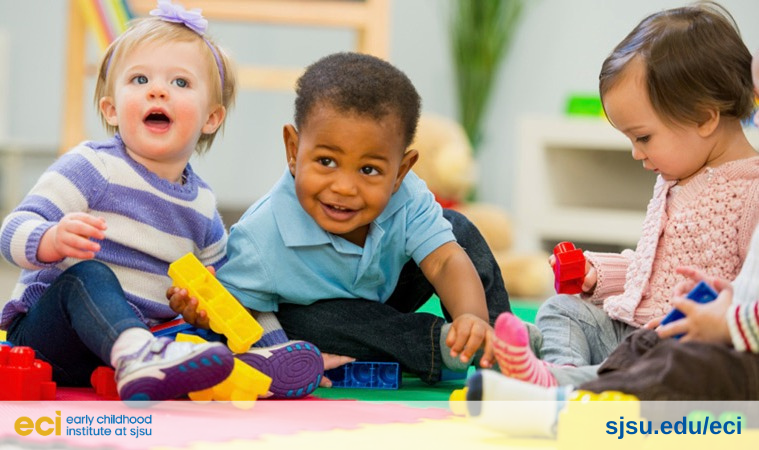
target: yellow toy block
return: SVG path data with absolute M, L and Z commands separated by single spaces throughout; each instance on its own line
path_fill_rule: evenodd
M 613 448 L 640 449 L 645 436 L 640 434 L 625 435 L 622 441 L 618 434 L 607 433 L 609 421 L 637 422 L 641 420 L 641 406 L 639 400 L 635 396 L 616 391 L 606 391 L 599 394 L 587 391 L 578 390 L 573 392 L 565 406 L 559 413 L 557 431 L 557 449 L 564 450 L 598 448 Z
M 224 381 L 208 389 L 189 393 L 189 398 L 194 401 L 230 401 L 237 407 L 243 409 L 251 408 L 258 397 L 267 394 L 272 381 L 271 378 L 235 357 L 232 373 Z M 198 336 L 177 333 L 176 341 L 183 342 L 203 343 L 207 341 Z
M 466 401 L 467 387 L 462 388 L 454 390 L 449 397 L 449 404 L 451 411 L 454 415 L 461 416 L 466 416 L 468 412 L 467 410 Z
M 187 290 L 190 296 L 198 299 L 198 309 L 207 311 L 210 328 L 214 331 L 227 337 L 227 345 L 234 353 L 242 353 L 247 352 L 252 344 L 260 339 L 263 333 L 263 329 L 250 314 L 220 283 L 202 264 L 191 252 L 169 265 L 168 275 L 172 278 L 174 285 Z

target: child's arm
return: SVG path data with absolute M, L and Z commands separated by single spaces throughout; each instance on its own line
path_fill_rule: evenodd
M 446 343 L 451 349 L 451 356 L 460 355 L 461 361 L 468 361 L 480 347 L 485 347 L 485 353 L 481 360 L 481 366 L 488 367 L 492 360 L 492 345 L 487 344 L 492 341 L 493 330 L 488 321 L 488 313 L 484 289 L 481 281 L 469 257 L 457 243 L 449 242 L 439 247 L 421 261 L 420 268 L 434 288 L 442 304 L 453 319 L 450 330 L 446 338 Z

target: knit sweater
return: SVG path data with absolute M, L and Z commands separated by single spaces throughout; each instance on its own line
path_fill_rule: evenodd
M 733 304 L 729 309 L 726 315 L 734 348 L 740 351 L 750 351 L 754 353 L 759 353 L 759 226 L 754 233 L 746 260 L 740 273 L 733 283 L 734 292 L 733 299 Z
M 81 260 L 70 258 L 51 263 L 42 263 L 36 256 L 42 235 L 68 212 L 84 212 L 104 218 L 108 227 L 96 258 L 111 268 L 120 282 L 130 304 L 139 318 L 149 326 L 176 317 L 164 295 L 172 283 L 167 274 L 168 265 L 188 252 L 194 252 L 204 264 L 220 267 L 225 259 L 226 232 L 216 208 L 216 200 L 210 188 L 186 165 L 183 184 L 173 183 L 159 177 L 129 157 L 120 138 L 117 136 L 104 142 L 85 142 L 60 157 L 41 177 L 21 203 L 3 222 L 0 232 L 0 251 L 4 258 L 23 269 L 9 301 L 5 302 L 0 320 L 0 327 L 6 330 L 16 315 L 27 312 L 60 273 Z
M 698 268 L 713 276 L 733 280 L 739 273 L 746 255 L 752 233 L 759 219 L 759 156 L 723 164 L 715 168 L 711 168 L 692 178 L 685 186 L 678 186 L 659 177 L 643 223 L 642 234 L 635 250 L 626 250 L 619 254 L 586 252 L 586 256 L 598 273 L 598 282 L 592 295 L 588 297 L 589 301 L 602 306 L 610 317 L 635 326 L 641 326 L 652 319 L 664 315 L 669 311 L 673 287 L 684 278 L 674 271 L 681 265 Z

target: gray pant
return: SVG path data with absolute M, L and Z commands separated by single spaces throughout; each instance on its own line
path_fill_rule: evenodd
M 560 385 L 577 385 L 595 378 L 598 367 L 626 336 L 637 329 L 623 322 L 611 319 L 604 311 L 590 303 L 572 295 L 557 295 L 546 300 L 539 310 L 536 319 L 537 327 L 529 327 L 531 346 L 535 354 L 543 360 L 558 365 L 550 369 Z

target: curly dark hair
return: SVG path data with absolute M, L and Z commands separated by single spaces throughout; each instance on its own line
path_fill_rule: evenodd
M 316 105 L 323 102 L 328 104 L 340 111 L 363 115 L 380 120 L 390 114 L 397 114 L 404 131 L 405 146 L 410 145 L 414 138 L 420 114 L 421 104 L 420 96 L 407 76 L 401 71 L 389 63 L 379 58 L 365 54 L 346 52 L 342 52 L 329 55 L 311 64 L 297 82 L 294 119 L 296 127 L 300 129 L 307 123 L 309 114 Z

